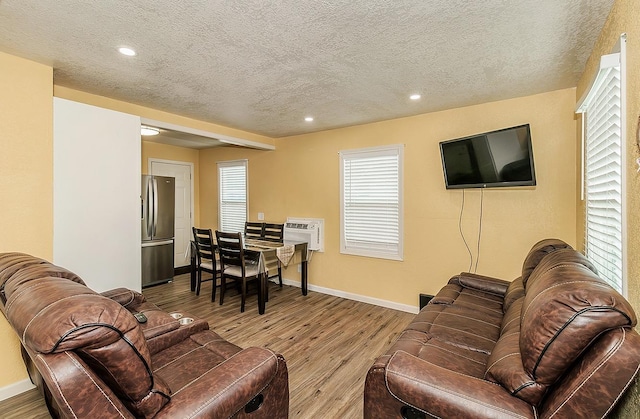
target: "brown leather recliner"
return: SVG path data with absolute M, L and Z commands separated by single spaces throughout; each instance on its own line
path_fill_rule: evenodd
M 638 373 L 640 366 L 640 335 L 634 330 L 637 320 L 632 307 L 622 296 L 598 277 L 592 264 L 582 255 L 560 240 L 548 239 L 535 244 L 523 263 L 522 276 L 512 282 L 468 273 L 457 275 L 423 308 L 387 353 L 378 358 L 370 369 L 365 382 L 364 418 L 578 418 L 601 418 L 607 416 Z
M 110 417 L 201 418 L 288 418 L 289 393 L 287 368 L 283 357 L 264 348 L 255 347 L 242 349 L 226 341 L 209 329 L 208 323 L 200 319 L 185 324 L 144 299 L 143 295 L 133 291 L 121 289 L 99 294 L 88 288 L 81 279 L 69 271 L 28 255 L 17 253 L 0 254 L 0 307 L 21 340 L 29 374 L 44 394 L 51 413 L 54 417 L 85 418 Z M 144 313 L 148 321 L 140 324 L 133 313 Z

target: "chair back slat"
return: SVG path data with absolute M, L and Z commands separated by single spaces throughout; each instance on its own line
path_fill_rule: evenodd
M 244 233 L 246 238 L 253 239 L 260 239 L 263 235 L 264 227 L 264 223 L 260 222 L 245 222 L 245 229 Z
M 276 242 L 283 242 L 284 224 L 265 223 L 263 228 L 262 239 L 264 240 Z

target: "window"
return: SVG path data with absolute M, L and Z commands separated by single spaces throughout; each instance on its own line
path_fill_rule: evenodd
M 403 145 L 344 151 L 340 152 L 341 193 L 341 253 L 398 260 L 402 260 L 403 252 L 402 166 L 403 160 Z
M 239 232 L 244 231 L 244 227 L 247 217 L 247 160 L 218 162 L 219 192 L 219 230 L 226 232 Z
M 578 112 L 583 114 L 584 144 L 584 160 L 585 240 L 585 254 L 596 267 L 600 276 L 621 293 L 625 291 L 625 255 L 624 184 L 623 121 L 624 117 L 623 106 L 623 79 L 620 53 L 602 56 L 600 70 L 593 85 L 578 108 Z

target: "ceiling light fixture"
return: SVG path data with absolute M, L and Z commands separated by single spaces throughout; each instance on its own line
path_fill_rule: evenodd
M 141 135 L 144 136 L 151 136 L 158 135 L 160 131 L 156 128 L 144 126 L 141 126 Z
M 311 122 L 315 119 L 311 116 L 308 116 L 303 119 L 307 122 Z
M 118 50 L 121 54 L 128 56 L 135 56 L 136 54 L 136 53 L 133 49 L 126 47 L 119 47 Z
M 416 101 L 414 100 L 419 100 L 421 97 L 421 95 L 419 94 L 413 94 L 409 96 L 410 99 Z

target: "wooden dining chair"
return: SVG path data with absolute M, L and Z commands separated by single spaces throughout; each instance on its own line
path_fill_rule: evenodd
M 262 240 L 283 243 L 284 224 L 266 223 L 263 225 Z M 265 264 L 268 274 L 268 278 L 274 277 L 277 275 L 269 275 L 269 273 L 276 269 L 280 287 L 283 287 L 281 261 L 275 256 L 265 257 Z
M 247 292 L 247 282 L 259 282 L 260 274 L 258 263 L 248 263 L 243 246 L 242 237 L 241 233 L 228 233 L 216 231 L 217 244 L 222 268 L 221 279 L 220 306 L 223 302 L 228 280 L 232 280 L 235 283 L 240 283 L 241 293 L 241 312 L 244 312 Z M 258 290 L 261 288 L 258 283 Z
M 244 235 L 245 239 L 261 239 L 263 235 L 263 231 L 264 223 L 260 222 L 245 222 L 245 226 Z
M 211 229 L 200 229 L 193 226 L 193 232 L 196 254 L 196 267 L 197 271 L 196 280 L 196 295 L 200 295 L 201 286 L 202 282 L 212 281 L 212 288 L 211 301 L 215 301 L 216 288 L 217 284 L 217 279 L 221 273 L 216 258 L 216 250 Z M 212 278 L 203 280 L 202 275 L 203 271 L 212 274 Z

